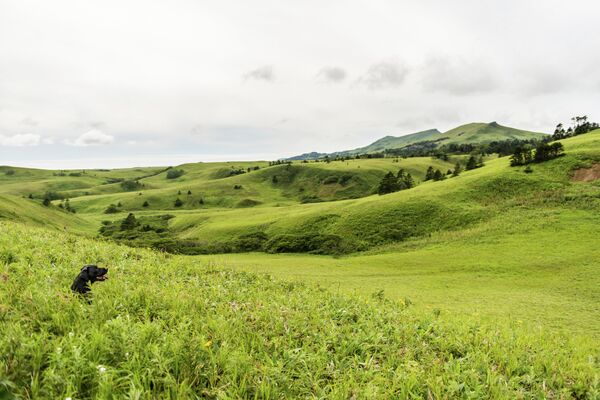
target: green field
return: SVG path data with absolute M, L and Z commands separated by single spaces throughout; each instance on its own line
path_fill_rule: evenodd
M 196 163 L 173 167 L 184 174 L 171 180 L 163 167 L 119 170 L 53 171 L 0 167 L 0 288 L 0 375 L 0 384 L 26 398 L 190 397 L 227 398 L 331 397 L 336 398 L 600 398 L 600 180 L 573 181 L 573 171 L 600 163 L 600 130 L 562 141 L 566 155 L 532 166 L 533 172 L 509 165 L 508 157 L 487 156 L 484 166 L 441 181 L 422 181 L 429 165 L 445 173 L 466 156 L 453 156 L 447 161 L 427 157 L 304 162 L 270 166 L 267 162 Z M 95 262 L 111 267 L 111 280 L 94 286 L 94 302 L 87 306 L 69 294 L 68 286 L 82 263 Z M 144 247 L 156 240 L 185 245 L 202 255 L 185 256 L 120 246 L 98 233 L 102 225 L 120 233 L 120 241 Z M 417 187 L 381 196 L 373 193 L 384 174 L 402 168 L 413 174 Z M 121 231 L 119 225 L 131 211 L 140 222 L 138 232 Z M 76 214 L 58 208 L 67 197 Z M 41 204 L 50 191 L 57 197 L 48 207 Z M 156 221 L 165 232 L 150 229 Z M 113 203 L 116 213 L 103 213 Z M 98 365 L 107 366 L 99 375 Z

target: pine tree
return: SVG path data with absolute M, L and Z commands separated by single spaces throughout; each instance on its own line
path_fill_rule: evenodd
M 129 213 L 129 214 L 122 222 L 120 228 L 122 230 L 130 230 L 135 228 L 138 224 L 138 222 L 135 217 L 133 213 Z
M 392 172 L 388 172 L 382 179 L 379 184 L 378 190 L 378 194 L 382 195 L 385 194 L 394 192 L 398 190 L 398 180 L 396 176 Z
M 429 166 L 429 167 L 426 172 L 425 179 L 425 181 L 430 180 L 432 180 L 434 177 L 435 172 L 432 166 Z
M 438 169 L 436 169 L 434 173 L 433 180 L 436 181 L 440 181 L 445 179 L 445 175 Z
M 452 173 L 452 176 L 456 177 L 457 176 L 462 172 L 462 167 L 460 163 L 461 162 L 456 162 L 454 170 Z

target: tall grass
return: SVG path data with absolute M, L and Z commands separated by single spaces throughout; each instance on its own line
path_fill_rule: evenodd
M 386 300 L 381 294 L 368 299 L 343 296 L 309 285 L 279 281 L 265 275 L 227 271 L 184 258 L 110 244 L 11 223 L 1 223 L 0 234 L 0 388 L 22 398 L 144 398 L 570 398 L 591 399 L 600 397 L 600 351 L 561 335 L 550 336 L 513 327 L 484 325 L 466 319 L 459 323 L 434 313 L 417 312 L 407 302 Z M 109 281 L 94 284 L 91 304 L 69 293 L 68 287 L 82 264 L 94 261 L 110 268 Z

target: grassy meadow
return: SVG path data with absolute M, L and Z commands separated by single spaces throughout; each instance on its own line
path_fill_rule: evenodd
M 56 171 L 0 167 L 0 395 L 12 393 L 18 398 L 437 398 L 600 398 L 600 180 L 573 181 L 573 171 L 600 163 L 600 130 L 563 140 L 566 155 L 531 167 L 510 167 L 508 157 L 487 156 L 484 166 L 441 181 L 423 181 L 429 165 L 445 173 L 466 156 L 452 156 L 446 161 L 429 157 L 368 159 L 271 165 L 265 161 L 185 164 L 169 169 L 163 167 L 114 170 Z M 110 267 L 109 281 L 94 284 L 91 304 L 70 294 L 70 284 L 84 262 Z M 416 179 L 417 187 L 385 195 L 374 194 L 383 175 L 403 169 Z M 122 221 L 131 212 L 138 219 L 135 230 L 122 229 Z M 182 176 L 167 179 L 171 170 L 183 170 Z M 51 194 L 51 203 L 45 207 L 41 201 Z M 176 254 L 183 247 L 193 255 Z
M 9 399 L 9 392 L 21 398 L 171 398 L 507 398 L 597 398 L 600 394 L 598 375 L 600 353 L 594 343 L 566 335 L 559 335 L 499 323 L 492 325 L 472 320 L 454 320 L 435 310 L 427 312 L 412 307 L 409 302 L 390 300 L 380 294 L 368 297 L 347 296 L 301 283 L 286 282 L 253 273 L 233 272 L 188 257 L 165 254 L 77 237 L 67 233 L 4 222 L 0 223 L 0 321 L 0 394 Z M 91 304 L 69 292 L 68 288 L 75 271 L 89 261 L 110 267 L 110 280 L 95 285 Z

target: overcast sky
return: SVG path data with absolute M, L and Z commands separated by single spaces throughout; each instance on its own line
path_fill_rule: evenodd
M 362 146 L 385 135 L 400 135 L 431 128 L 447 130 L 463 123 L 493 121 L 520 128 L 550 132 L 558 121 L 567 122 L 572 115 L 587 114 L 594 120 L 600 119 L 600 1 L 511 0 L 369 1 L 284 0 L 262 1 L 142 0 L 62 1 L 0 0 L 0 164 L 58 168 L 103 167 L 142 165 L 173 165 L 186 161 L 237 159 L 272 159 L 312 151 L 333 151 Z

